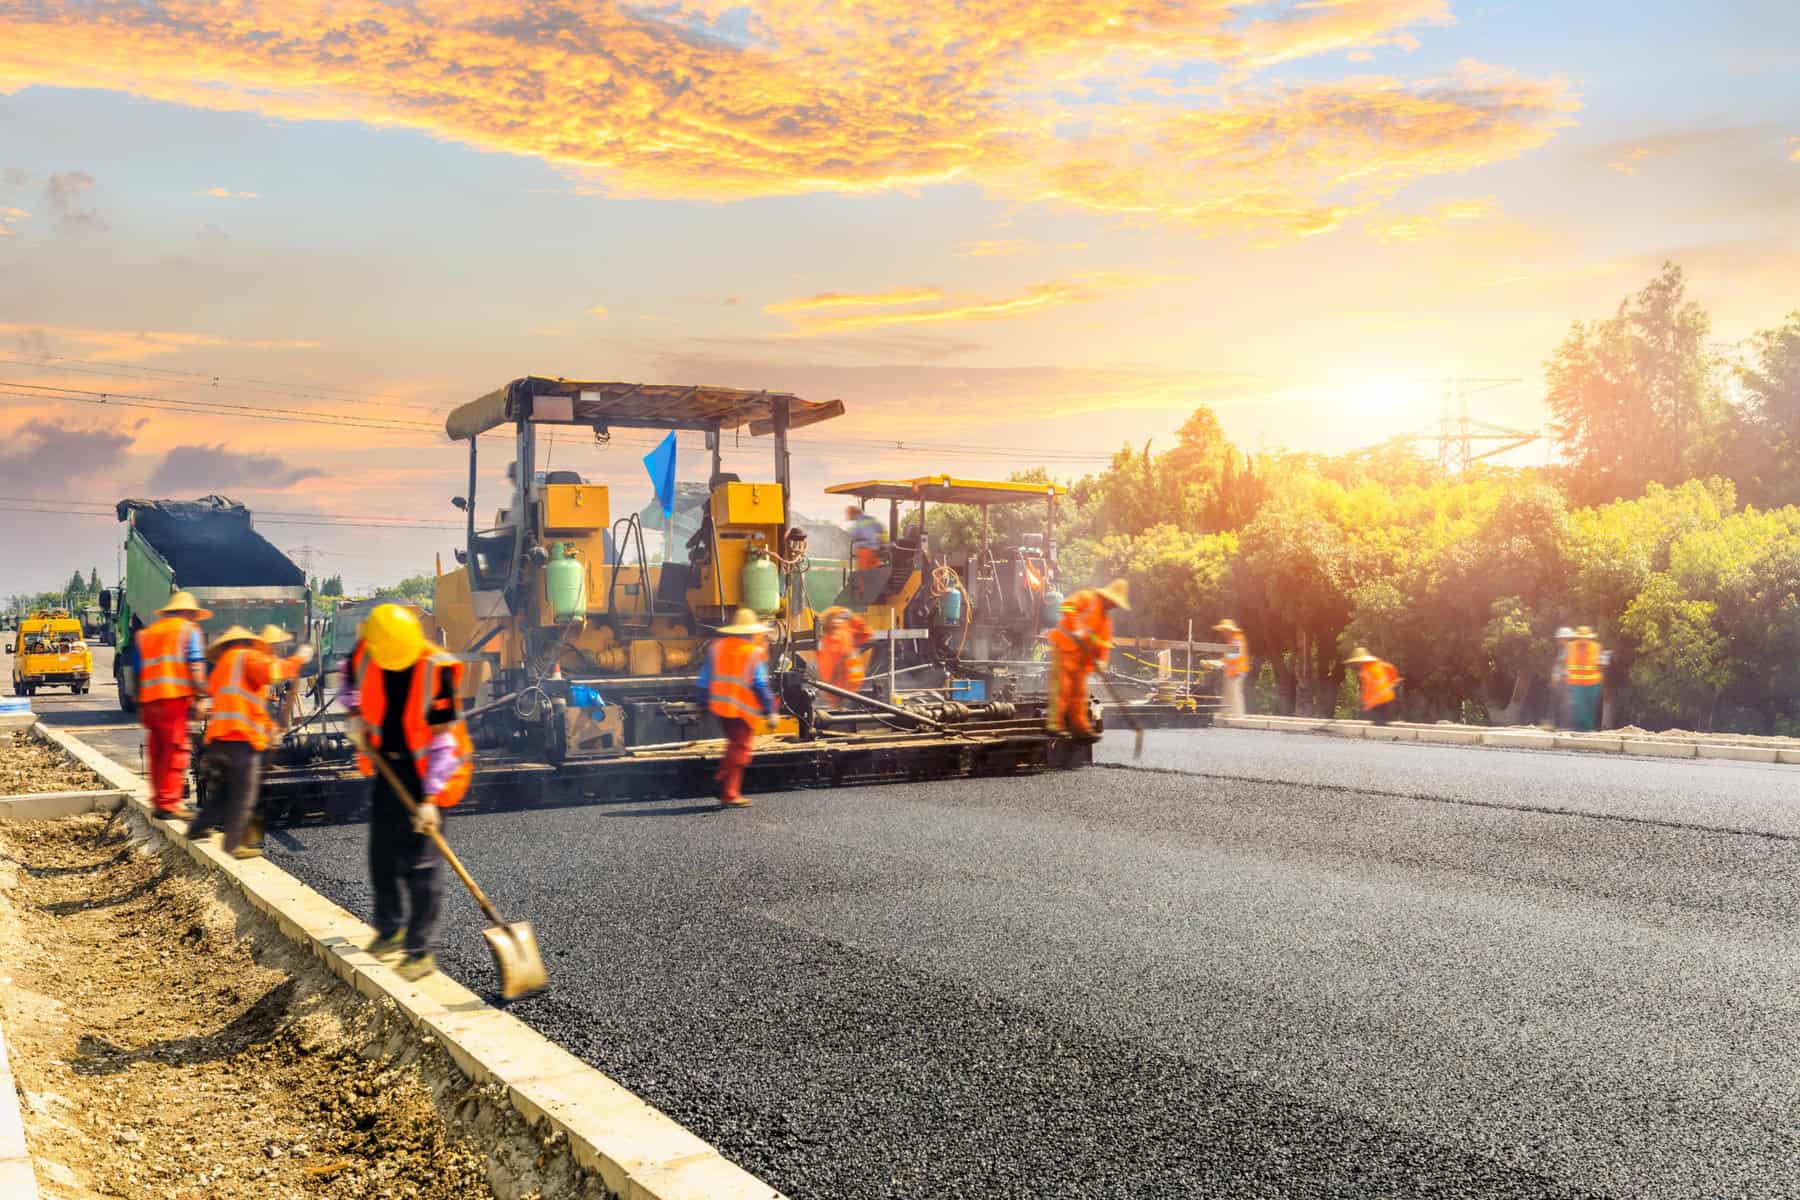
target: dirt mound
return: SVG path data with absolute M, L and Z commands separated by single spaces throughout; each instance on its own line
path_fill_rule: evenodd
M 104 790 L 109 786 L 93 771 L 71 760 L 57 748 L 24 731 L 0 734 L 0 795 L 13 795 L 70 791 Z

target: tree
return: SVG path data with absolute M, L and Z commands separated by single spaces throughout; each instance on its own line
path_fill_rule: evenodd
M 429 608 L 433 601 L 436 582 L 434 576 L 422 574 L 405 578 L 394 584 L 379 588 L 376 593 L 376 598 L 385 599 L 397 599 Z
M 1800 399 L 1800 310 L 1794 311 L 1780 327 L 1758 333 L 1751 340 L 1752 363 L 1736 369 L 1745 399 L 1737 415 L 1733 449 L 1734 476 L 1745 483 L 1751 499 L 1768 503 L 1785 503 L 1800 500 Z
M 1715 704 L 1731 680 L 1726 643 L 1712 621 L 1718 606 L 1712 601 L 1686 597 L 1672 575 L 1656 575 L 1629 606 L 1620 621 L 1621 632 L 1635 642 L 1638 650 L 1630 669 L 1630 680 L 1651 720 L 1712 730 Z
M 321 596 L 334 597 L 342 597 L 344 593 L 344 587 L 341 574 L 334 574 L 324 580 L 318 591 Z
M 1713 383 L 1712 360 L 1706 345 L 1711 321 L 1700 305 L 1687 299 L 1681 268 L 1667 263 L 1657 277 L 1633 297 L 1622 302 L 1614 316 L 1588 323 L 1576 322 L 1546 366 L 1546 402 L 1553 415 L 1552 425 L 1568 463 L 1566 477 L 1570 498 L 1585 504 L 1639 494 L 1650 481 L 1676 485 L 1714 467 L 1727 421 L 1723 401 Z
M 91 567 L 90 574 L 87 585 L 87 590 L 90 595 L 97 595 L 102 589 L 101 581 L 98 575 L 97 567 Z

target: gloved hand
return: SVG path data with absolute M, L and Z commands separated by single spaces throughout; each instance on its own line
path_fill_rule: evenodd
M 424 835 L 441 828 L 440 810 L 436 804 L 428 800 L 416 808 L 412 818 L 414 832 Z
M 298 648 L 294 657 L 303 665 L 311 662 L 315 656 L 315 649 L 309 644 L 303 644 Z

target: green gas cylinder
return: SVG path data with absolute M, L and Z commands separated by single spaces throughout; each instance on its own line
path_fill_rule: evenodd
M 1054 626 L 1060 623 L 1062 615 L 1062 608 L 1065 598 L 1063 593 L 1054 589 L 1045 591 L 1041 621 L 1046 626 Z
M 552 559 L 545 569 L 545 589 L 553 614 L 553 619 L 560 622 L 574 620 L 585 616 L 587 608 L 586 585 L 586 573 L 581 563 L 572 556 L 568 544 L 559 542 L 552 545 Z
M 780 607 L 781 589 L 778 570 L 766 550 L 755 548 L 749 552 L 742 574 L 742 585 L 743 604 L 761 616 L 773 615 Z

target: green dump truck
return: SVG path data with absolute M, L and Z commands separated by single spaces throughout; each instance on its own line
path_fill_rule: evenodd
M 236 624 L 256 630 L 271 622 L 305 637 L 310 628 L 311 600 L 304 571 L 253 529 L 250 510 L 236 501 L 214 495 L 191 501 L 126 499 L 116 505 L 117 518 L 125 524 L 124 575 L 118 588 L 101 593 L 102 606 L 109 613 L 114 633 L 114 670 L 121 709 L 134 712 L 136 685 L 131 659 L 136 632 L 156 619 L 155 612 L 177 588 L 189 591 L 215 615 L 201 623 L 209 638 Z

